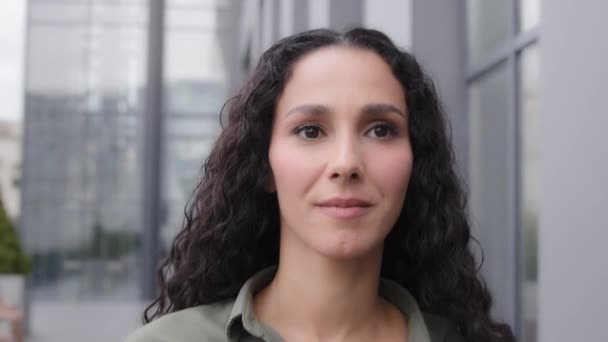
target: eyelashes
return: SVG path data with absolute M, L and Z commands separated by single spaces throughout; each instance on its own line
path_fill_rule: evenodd
M 303 138 L 310 140 L 318 139 L 323 133 L 324 136 L 324 133 L 320 125 L 312 123 L 306 123 L 299 126 L 294 130 L 294 134 L 295 134 Z
M 383 122 L 375 124 L 369 131 L 368 129 L 368 133 L 372 133 L 375 135 L 374 138 L 381 139 L 388 139 L 396 136 L 397 135 L 397 131 L 395 127 L 391 124 Z
M 364 134 L 374 139 L 383 140 L 387 140 L 395 137 L 398 135 L 398 131 L 394 124 L 383 121 L 378 121 L 373 123 L 369 128 L 367 128 Z M 319 123 L 306 123 L 299 125 L 292 133 L 306 140 L 317 140 L 327 135 Z

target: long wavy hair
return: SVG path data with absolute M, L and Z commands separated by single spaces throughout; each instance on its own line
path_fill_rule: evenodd
M 399 283 L 411 292 L 423 311 L 442 316 L 452 321 L 466 341 L 513 341 L 514 337 L 509 326 L 494 321 L 490 316 L 492 298 L 479 273 L 479 266 L 468 246 L 472 239 L 466 208 L 466 197 L 455 169 L 455 161 L 444 115 L 433 84 L 412 55 L 399 50 L 389 38 L 380 31 L 358 28 L 343 34 L 323 29 L 308 31 L 282 39 L 263 54 L 252 75 L 235 97 L 228 101 L 222 110 L 223 128 L 203 166 L 202 177 L 186 207 L 183 229 L 178 233 L 167 256 L 158 269 L 159 295 L 143 314 L 145 323 L 166 314 L 187 308 L 234 298 L 246 280 L 259 270 L 278 263 L 280 223 L 277 196 L 265 190 L 270 168 L 268 156 L 274 111 L 278 99 L 290 75 L 294 62 L 311 51 L 330 46 L 347 46 L 372 50 L 383 58 L 404 88 L 409 114 L 409 130 L 414 159 L 412 173 L 401 213 L 385 242 L 381 276 Z

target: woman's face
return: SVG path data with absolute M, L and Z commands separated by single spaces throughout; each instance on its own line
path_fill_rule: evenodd
M 359 257 L 378 250 L 400 214 L 411 172 L 413 159 L 408 130 L 407 110 L 403 88 L 381 57 L 372 51 L 349 47 L 328 47 L 311 52 L 294 64 L 292 74 L 279 99 L 275 110 L 269 157 L 273 180 L 272 186 L 277 193 L 280 209 L 282 247 L 292 248 L 296 245 L 329 257 L 341 259 Z

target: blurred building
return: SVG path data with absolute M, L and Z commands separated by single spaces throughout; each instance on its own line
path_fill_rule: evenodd
M 30 0 L 28 4 L 26 61 L 22 205 L 20 231 L 24 243 L 34 262 L 29 294 L 32 310 L 32 332 L 43 340 L 89 340 L 90 327 L 79 320 L 77 312 L 95 314 L 100 311 L 132 314 L 105 334 L 99 334 L 99 340 L 120 339 L 137 325 L 141 308 L 142 257 L 141 248 L 144 237 L 143 217 L 145 201 L 142 180 L 151 172 L 143 167 L 146 124 L 150 119 L 146 112 L 146 64 L 150 55 L 148 31 L 151 6 L 147 0 L 95 1 Z M 162 67 L 164 83 L 163 130 L 156 139 L 162 142 L 162 179 L 158 180 L 161 208 L 159 215 L 159 249 L 155 255 L 163 253 L 182 224 L 184 206 L 198 180 L 203 159 L 219 128 L 219 110 L 227 96 L 226 72 L 220 48 L 220 36 L 230 33 L 230 26 L 215 21 L 220 14 L 229 15 L 230 9 L 223 1 L 193 1 L 175 0 L 165 2 L 164 13 L 165 21 L 164 38 L 166 50 Z M 83 327 L 72 331 L 60 328 L 77 319 Z M 77 303 L 76 312 L 66 303 Z M 153 285 L 155 280 L 146 278 Z
M 35 294 L 45 299 L 88 298 L 116 294 L 116 286 L 128 286 L 135 271 L 127 272 L 126 261 L 133 262 L 140 230 L 140 165 L 139 158 L 145 54 L 146 6 L 140 2 L 130 1 L 106 5 L 91 1 L 64 2 L 33 0 L 29 2 L 24 128 L 23 212 L 21 226 L 23 240 L 34 261 L 32 284 Z M 117 280 L 111 284 L 101 284 L 96 278 Z M 113 265 L 101 263 L 100 260 L 113 261 Z M 122 244 L 120 248 L 109 247 L 117 243 Z
M 383 0 L 376 2 L 365 0 L 275 0 L 252 1 L 230 0 L 234 5 L 233 17 L 224 19 L 234 21 L 238 24 L 230 40 L 233 43 L 222 50 L 232 53 L 225 60 L 231 64 L 229 78 L 231 82 L 231 89 L 235 90 L 256 64 L 258 56 L 279 39 L 295 33 L 314 28 L 329 28 L 337 30 L 343 30 L 357 26 L 361 26 L 377 28 L 390 35 L 396 44 L 404 48 L 410 48 L 412 44 L 412 3 L 408 0 Z
M 608 284 L 608 271 L 596 272 L 585 264 L 603 257 L 601 244 L 594 241 L 607 239 L 605 219 L 594 207 L 608 209 L 600 194 L 605 192 L 608 163 L 596 159 L 606 146 L 600 132 L 608 125 L 605 107 L 599 95 L 605 87 L 607 45 L 599 37 L 608 27 L 599 14 L 608 10 L 606 2 L 594 1 L 574 4 L 536 0 L 399 1 L 395 0 L 264 0 L 260 1 L 236 1 L 239 27 L 233 40 L 236 45 L 231 70 L 232 90 L 251 72 L 261 53 L 282 37 L 308 29 L 322 27 L 343 30 L 357 26 L 376 28 L 386 33 L 400 46 L 412 52 L 434 80 L 450 122 L 460 174 L 468 185 L 473 232 L 481 244 L 484 262 L 482 271 L 495 299 L 494 316 L 512 325 L 519 341 L 567 340 L 558 333 L 572 322 L 585 339 L 602 340 L 608 338 L 597 318 L 592 325 L 585 317 L 600 317 L 608 302 L 608 296 L 595 285 L 594 296 L 586 296 L 580 281 Z M 559 308 L 561 299 L 576 309 L 567 315 Z M 575 272 L 579 278 L 565 280 L 565 272 Z M 575 200 L 562 188 L 580 196 Z M 581 172 L 575 175 L 567 171 L 575 169 Z M 473 244 L 481 259 L 481 249 Z M 573 329 L 570 339 L 578 339 Z
M 84 0 L 73 2 L 30 0 L 28 28 L 29 28 L 25 115 L 25 184 L 23 192 L 24 211 L 33 215 L 23 215 L 22 230 L 26 246 L 43 265 L 35 268 L 33 287 L 61 278 L 64 273 L 81 268 L 79 259 L 85 259 L 97 249 L 103 259 L 109 247 L 94 245 L 110 238 L 124 240 L 130 244 L 141 239 L 142 190 L 141 186 L 143 129 L 144 125 L 145 65 L 148 56 L 147 45 L 148 3 L 140 0 L 122 1 L 108 3 Z M 197 182 L 202 161 L 219 128 L 218 111 L 227 97 L 225 75 L 218 37 L 229 31 L 229 27 L 215 24 L 216 12 L 230 12 L 221 2 L 201 2 L 167 1 L 165 38 L 167 51 L 164 68 L 165 112 L 163 140 L 164 144 L 162 236 L 165 236 L 163 250 L 181 225 L 184 204 Z M 92 288 L 90 296 L 100 295 L 99 288 Z M 75 293 L 69 291 L 63 294 L 71 298 Z M 107 296 L 117 294 L 108 288 Z
M 185 203 L 200 179 L 202 163 L 220 129 L 219 120 L 219 110 L 222 106 L 227 96 L 226 83 L 221 80 L 178 80 L 166 86 L 167 109 L 165 113 L 167 117 L 165 129 L 167 138 L 164 167 L 164 202 L 168 208 L 167 217 L 161 230 L 161 248 L 167 251 L 183 220 Z
M 608 284 L 608 273 L 586 265 L 593 260 L 603 260 L 603 243 L 607 238 L 603 215 L 607 201 L 597 193 L 606 188 L 603 131 L 607 124 L 602 95 L 608 50 L 597 34 L 608 28 L 601 15 L 608 10 L 605 2 L 557 2 L 537 0 L 469 0 L 449 1 L 373 0 L 28 0 L 26 79 L 20 232 L 35 261 L 31 297 L 46 327 L 62 326 L 63 321 L 77 318 L 64 303 L 78 302 L 78 311 L 94 313 L 101 304 L 121 302 L 122 306 L 104 307 L 104 315 L 120 312 L 151 292 L 142 285 L 154 283 L 153 268 L 182 224 L 184 205 L 200 176 L 200 167 L 219 129 L 219 110 L 254 68 L 261 53 L 280 38 L 309 29 L 324 27 L 343 30 L 360 25 L 383 30 L 401 47 L 413 52 L 434 80 L 451 124 L 459 171 L 469 186 L 474 235 L 479 239 L 485 256 L 482 271 L 495 297 L 494 316 L 509 322 L 522 342 L 578 339 L 607 340 L 600 322 L 607 304 L 604 289 Z M 156 86 L 162 87 L 163 101 L 159 131 L 151 134 L 146 125 L 155 120 L 146 106 L 146 91 Z M 153 179 L 161 190 L 146 198 L 142 179 Z M 150 155 L 161 156 L 157 171 L 142 167 Z M 160 84 L 151 84 L 149 74 L 155 67 L 162 71 Z M 155 7 L 165 24 L 148 20 Z M 148 213 L 158 218 L 153 227 L 143 225 Z M 148 141 L 160 141 L 159 148 L 146 150 Z M 163 37 L 147 35 L 161 25 Z M 11 172 L 0 159 L 2 176 Z M 150 213 L 149 203 L 159 203 L 157 212 Z M 157 49 L 148 42 L 165 42 Z M 147 68 L 148 61 L 160 61 Z

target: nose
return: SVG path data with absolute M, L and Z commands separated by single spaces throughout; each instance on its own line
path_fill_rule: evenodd
M 345 137 L 337 140 L 334 149 L 335 152 L 330 156 L 330 179 L 333 181 L 339 181 L 344 182 L 361 180 L 364 171 L 363 164 L 363 160 L 360 149 L 355 139 L 349 137 Z

